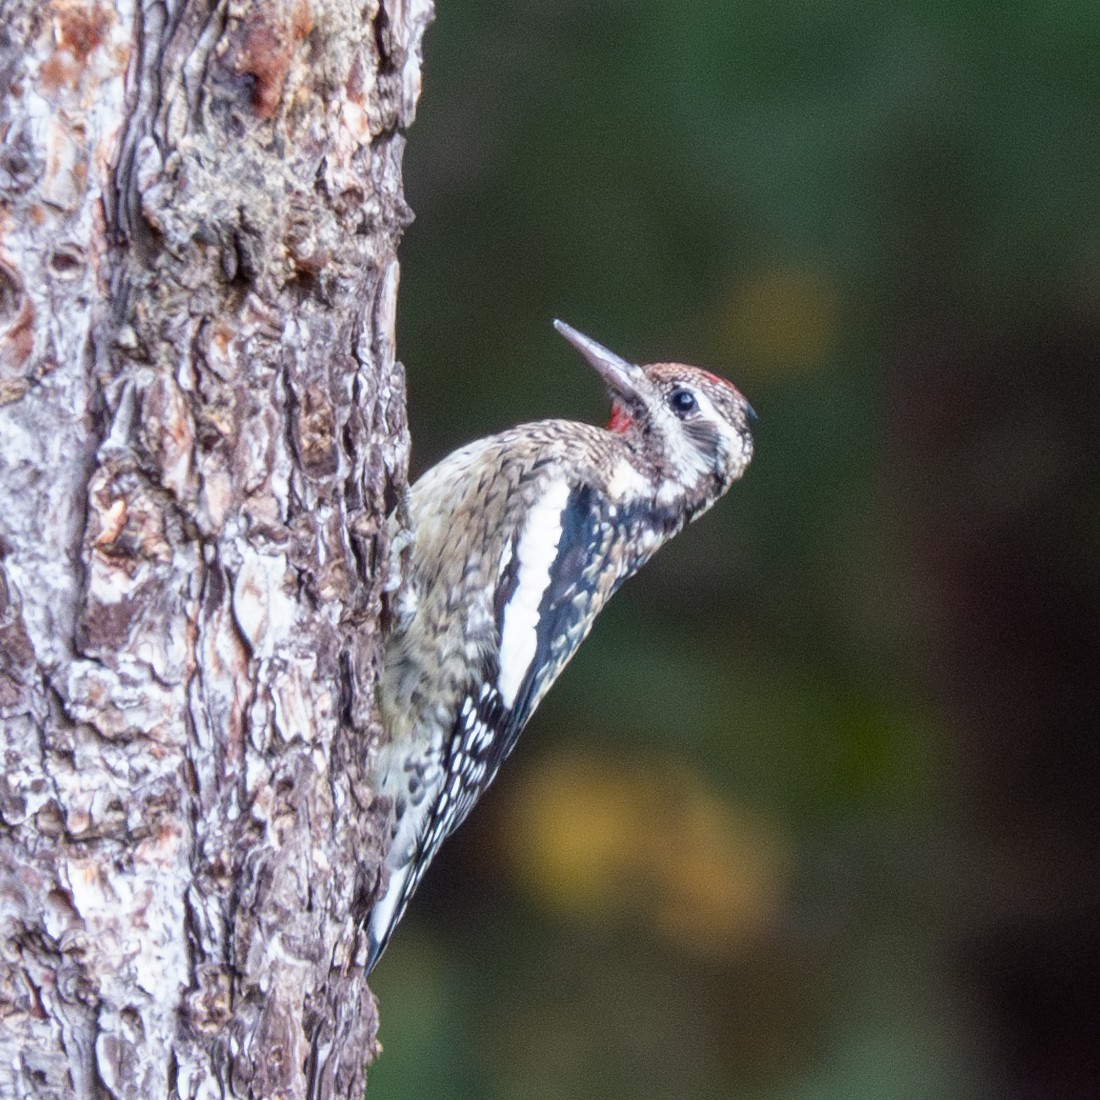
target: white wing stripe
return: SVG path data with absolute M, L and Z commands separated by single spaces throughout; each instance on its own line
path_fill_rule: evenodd
M 530 511 L 516 550 L 518 560 L 517 586 L 504 611 L 500 648 L 499 690 L 505 705 L 511 708 L 525 676 L 535 656 L 537 645 L 538 609 L 544 593 L 550 584 L 550 570 L 557 555 L 562 531 L 562 515 L 569 496 L 569 484 L 562 479 L 551 484 L 545 494 Z

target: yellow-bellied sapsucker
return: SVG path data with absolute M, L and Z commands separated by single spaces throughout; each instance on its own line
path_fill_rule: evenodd
M 743 473 L 752 456 L 751 408 L 733 384 L 698 368 L 673 363 L 634 366 L 559 320 L 554 325 L 602 377 L 613 401 L 608 428 L 555 419 L 523 425 L 458 449 L 421 477 L 409 491 L 408 520 L 413 538 L 405 608 L 387 641 L 380 695 L 386 738 L 375 767 L 375 789 L 394 800 L 396 824 L 387 858 L 388 884 L 370 913 L 368 970 L 383 950 L 416 886 L 443 839 L 462 822 L 512 749 L 537 705 L 578 647 L 611 594 L 665 542 L 717 501 Z

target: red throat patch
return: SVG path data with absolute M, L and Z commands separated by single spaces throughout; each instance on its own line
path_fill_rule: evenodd
M 613 403 L 611 417 L 607 426 L 607 430 L 619 433 L 624 433 L 629 429 L 633 422 L 632 418 L 629 413 L 618 401 Z

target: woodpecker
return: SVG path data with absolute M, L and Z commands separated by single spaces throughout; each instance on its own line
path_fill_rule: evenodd
M 418 883 L 443 840 L 461 824 L 510 752 L 536 707 L 588 633 L 607 599 L 667 541 L 716 502 L 743 473 L 752 456 L 751 406 L 731 383 L 704 370 L 678 363 L 632 364 L 560 320 L 554 326 L 604 380 L 612 403 L 608 427 L 550 419 L 519 426 L 460 448 L 422 476 L 408 492 L 404 520 L 413 539 L 402 610 L 386 642 L 379 698 L 386 737 L 373 769 L 374 789 L 393 800 L 395 819 L 386 864 L 388 879 L 370 914 L 368 972 L 380 956 Z

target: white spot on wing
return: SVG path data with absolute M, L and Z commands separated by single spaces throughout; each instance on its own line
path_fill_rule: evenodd
M 511 561 L 512 555 L 512 542 L 510 539 L 506 541 L 497 572 L 497 578 L 498 582 L 503 576 L 507 568 Z
M 550 571 L 557 554 L 562 531 L 562 516 L 569 494 L 569 485 L 562 479 L 552 483 L 544 495 L 531 510 L 516 550 L 519 563 L 516 588 L 505 609 L 501 632 L 499 690 L 506 707 L 512 707 L 521 684 L 535 656 L 540 602 L 550 582 Z
M 647 488 L 646 480 L 630 461 L 622 457 L 614 467 L 607 489 L 609 498 L 620 502 L 627 498 L 641 496 Z

